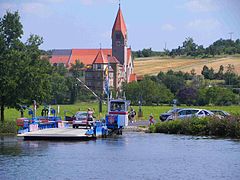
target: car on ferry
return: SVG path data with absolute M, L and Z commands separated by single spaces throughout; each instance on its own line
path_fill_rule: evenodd
M 75 118 L 72 123 L 72 127 L 75 128 L 77 128 L 81 126 L 82 127 L 91 128 L 93 125 L 94 121 L 92 119 L 91 121 L 87 119 L 87 112 L 84 112 L 80 111 L 75 114 Z

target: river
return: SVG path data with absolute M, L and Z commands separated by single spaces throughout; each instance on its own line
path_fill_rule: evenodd
M 105 179 L 109 180 L 122 179 L 124 180 L 129 179 L 147 179 L 151 180 L 155 179 L 168 180 L 175 179 L 179 180 L 183 179 L 190 180 L 196 179 L 203 180 L 219 180 L 223 179 L 236 180 L 240 180 L 240 141 L 227 139 L 215 139 L 203 137 L 197 137 L 177 135 L 156 134 L 134 133 L 124 133 L 124 135 L 115 138 L 99 139 L 94 141 L 80 142 L 59 142 L 37 141 L 27 141 L 14 137 L 0 137 L 0 180 L 21 180 L 26 179 L 33 180 L 59 179 L 57 180 L 84 179 Z

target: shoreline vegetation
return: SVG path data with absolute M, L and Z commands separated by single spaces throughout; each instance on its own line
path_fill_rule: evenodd
M 207 110 L 220 109 L 228 112 L 234 116 L 232 116 L 226 119 L 209 118 L 205 119 L 180 120 L 165 122 L 159 122 L 159 115 L 162 113 L 167 111 L 172 108 L 172 106 L 163 105 L 159 106 L 142 106 L 143 117 L 136 117 L 136 121 L 147 120 L 149 115 L 152 113 L 154 117 L 156 124 L 148 129 L 147 127 L 140 127 L 135 131 L 140 131 L 156 133 L 178 134 L 195 135 L 203 135 L 212 136 L 227 137 L 236 138 L 240 139 L 240 110 L 239 106 L 198 106 L 194 108 L 209 109 Z M 98 113 L 98 102 L 90 103 L 83 102 L 72 105 L 60 105 L 60 115 L 64 120 L 64 111 L 68 111 L 67 115 L 71 115 L 70 112 L 74 113 L 78 111 L 83 111 L 90 107 L 95 109 L 95 116 L 100 119 L 106 114 L 107 109 L 105 103 L 103 106 L 103 113 L 101 114 Z M 14 109 L 6 109 L 6 119 L 4 123 L 0 122 L 0 135 L 14 135 L 17 133 L 16 118 L 20 117 L 20 112 Z M 138 114 L 139 106 L 132 106 Z M 37 111 L 37 116 L 41 112 L 42 106 L 40 106 Z M 25 110 L 25 117 L 30 117 Z M 57 108 L 57 106 L 55 105 L 50 107 Z M 179 106 L 183 108 L 188 106 Z
M 217 117 L 195 118 L 183 120 L 178 120 L 163 122 L 158 122 L 154 125 L 149 126 L 149 132 L 151 133 L 155 133 L 176 134 L 192 135 L 201 136 L 212 136 L 228 138 L 233 138 L 240 139 L 240 116 L 238 115 L 233 115 L 235 116 L 230 116 L 223 119 L 221 119 Z
M 3 122 L 0 122 L 0 135 L 16 135 L 17 133 L 17 128 L 16 121 L 4 121 L 6 122 L 1 123 Z

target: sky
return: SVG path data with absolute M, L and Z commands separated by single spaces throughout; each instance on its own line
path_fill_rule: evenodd
M 162 51 L 166 45 L 167 49 L 178 48 L 187 37 L 192 37 L 197 44 L 207 46 L 220 38 L 227 39 L 231 38 L 229 33 L 233 32 L 232 37 L 233 40 L 240 38 L 240 0 L 142 0 L 121 0 L 121 7 L 128 31 L 128 44 L 133 50 L 137 50 L 145 48 L 152 48 L 153 50 Z M 119 0 L 0 0 L 0 17 L 3 17 L 7 10 L 12 12 L 19 11 L 24 31 L 22 39 L 24 43 L 31 34 L 36 34 L 44 38 L 44 42 L 39 48 L 46 50 L 55 49 L 88 48 L 99 48 L 101 43 L 102 48 L 111 48 L 111 32 L 118 9 Z

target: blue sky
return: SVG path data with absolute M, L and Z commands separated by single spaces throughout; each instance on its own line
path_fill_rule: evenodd
M 135 50 L 146 48 L 151 48 L 155 50 L 163 50 L 166 42 L 168 49 L 177 48 L 184 41 L 186 37 L 192 37 L 196 43 L 207 46 L 217 39 L 221 38 L 225 39 L 230 37 L 229 32 L 234 32 L 233 39 L 240 38 L 240 0 L 143 0 L 121 0 L 121 6 L 122 10 L 128 30 L 129 44 Z M 36 34 L 44 37 L 44 44 L 40 47 L 46 50 L 50 49 L 93 48 L 98 48 L 102 43 L 102 47 L 111 47 L 111 31 L 116 15 L 118 8 L 118 0 L 0 0 L 0 14 L 1 18 L 5 14 L 6 10 L 14 11 L 18 10 L 20 14 L 22 23 L 24 27 L 24 32 L 23 41 L 25 41 L 30 34 Z

